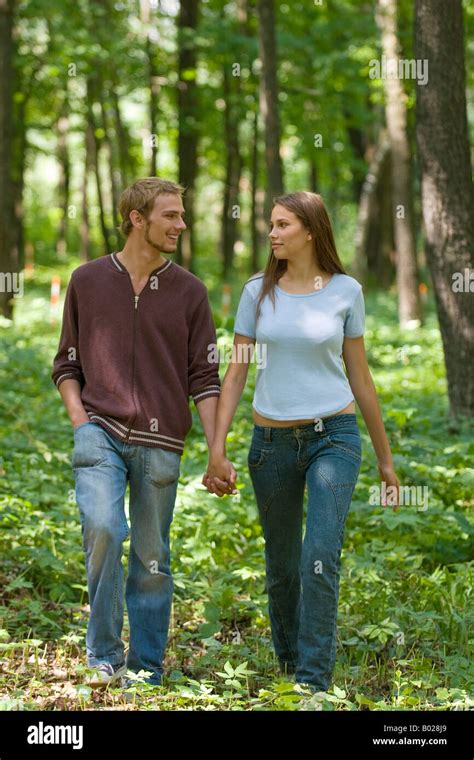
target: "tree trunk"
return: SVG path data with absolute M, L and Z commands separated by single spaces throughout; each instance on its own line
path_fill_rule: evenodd
M 259 136 L 259 130 L 258 126 L 259 114 L 258 98 L 256 98 L 253 124 L 251 164 L 250 170 L 251 176 L 250 180 L 251 186 L 251 206 L 250 210 L 251 224 L 251 257 L 250 262 L 251 274 L 255 273 L 258 269 L 259 265 L 259 238 L 257 212 L 258 170 L 259 164 L 258 160 Z
M 31 92 L 31 87 L 22 87 L 23 100 L 14 106 L 14 117 L 15 131 L 13 137 L 13 158 L 12 173 L 14 208 L 13 249 L 18 271 L 22 271 L 25 264 L 24 223 L 24 206 L 23 201 L 24 179 L 27 149 L 27 136 L 26 113 L 28 102 Z
M 87 85 L 87 115 L 88 123 L 91 129 L 92 139 L 92 163 L 96 179 L 97 197 L 98 201 L 100 225 L 107 254 L 112 252 L 106 219 L 100 172 L 100 142 L 97 136 L 95 118 L 93 109 L 95 88 L 95 84 L 89 79 Z
M 141 21 L 146 27 L 145 50 L 146 55 L 149 86 L 149 107 L 150 137 L 151 141 L 150 148 L 150 176 L 157 176 L 158 133 L 157 129 L 158 117 L 158 96 L 160 88 L 158 81 L 158 73 L 156 69 L 153 36 L 151 26 L 151 4 L 150 0 L 140 0 L 140 9 Z
M 238 223 L 238 216 L 235 215 L 234 210 L 239 205 L 239 188 L 242 164 L 239 146 L 239 120 L 235 101 L 238 94 L 238 82 L 232 83 L 234 78 L 229 71 L 228 65 L 224 63 L 223 72 L 223 89 L 226 106 L 224 112 L 224 125 L 225 131 L 224 140 L 226 147 L 226 170 L 222 216 L 221 237 L 221 244 L 223 256 L 223 274 L 226 278 L 233 267 L 234 248 L 237 237 Z M 233 83 L 237 92 L 232 92 Z
M 70 165 L 67 138 L 69 126 L 69 109 L 68 98 L 66 89 L 65 94 L 57 124 L 57 154 L 59 169 L 58 196 L 59 205 L 61 209 L 62 215 L 59 225 L 58 236 L 56 247 L 58 258 L 62 260 L 66 259 L 67 245 L 68 219 L 69 191 L 70 179 Z
M 14 209 L 13 247 L 18 265 L 18 272 L 23 271 L 25 264 L 24 217 L 23 198 L 25 169 L 28 146 L 27 133 L 27 109 L 32 93 L 37 81 L 36 76 L 44 64 L 44 58 L 38 58 L 27 73 L 23 68 L 15 71 L 16 82 L 16 90 L 22 93 L 22 99 L 14 103 L 13 115 L 14 123 L 14 132 L 12 142 L 12 174 Z
M 369 266 L 368 261 L 369 236 L 373 222 L 377 199 L 377 190 L 380 184 L 384 162 L 390 150 L 389 143 L 384 132 L 382 132 L 376 151 L 370 165 L 361 190 L 355 239 L 355 252 L 353 265 L 354 275 L 361 283 L 366 284 Z
M 407 129 L 406 97 L 401 80 L 396 76 L 384 76 L 385 104 L 386 119 L 391 149 L 394 229 L 397 254 L 397 280 L 399 303 L 399 321 L 401 326 L 413 326 L 421 322 L 421 309 L 418 291 L 416 253 L 413 227 L 411 166 L 411 160 Z M 380 28 L 383 53 L 392 66 L 398 65 L 399 55 L 399 45 L 397 29 L 397 0 L 377 0 L 377 22 Z
M 372 284 L 379 288 L 389 289 L 396 281 L 396 267 L 397 259 L 394 235 L 394 229 L 392 193 L 392 166 L 391 153 L 388 149 L 381 162 L 379 180 L 376 187 L 367 243 L 368 279 L 369 288 Z
M 349 110 L 344 109 L 344 115 L 346 123 L 347 134 L 352 148 L 354 159 L 352 169 L 352 184 L 355 202 L 358 203 L 361 197 L 362 189 L 365 181 L 363 167 L 365 160 L 366 152 L 368 147 L 366 135 L 358 128 L 351 124 L 351 114 Z
M 117 181 L 118 179 L 115 166 L 116 162 L 116 157 L 114 147 L 114 142 L 109 123 L 106 95 L 102 88 L 102 95 L 100 104 L 101 108 L 102 124 L 105 136 L 104 143 L 106 150 L 109 177 L 113 225 L 113 235 L 110 235 L 113 241 L 113 246 L 115 250 L 119 242 L 119 236 L 118 227 L 120 222 L 118 209 L 120 192 Z
M 433 282 L 446 363 L 450 412 L 451 418 L 474 417 L 474 284 L 469 279 L 474 263 L 474 204 L 466 109 L 462 0 L 450 0 L 449 4 L 441 0 L 417 0 L 415 7 L 415 58 L 428 61 L 429 80 L 425 85 L 417 83 L 417 140 L 422 190 L 422 203 L 426 237 L 426 255 Z M 462 286 L 456 281 L 464 274 Z
M 158 81 L 158 74 L 155 63 L 153 46 L 149 36 L 147 36 L 147 43 L 146 47 L 148 62 L 149 78 L 150 100 L 149 104 L 151 144 L 150 176 L 157 176 L 158 137 L 158 99 L 160 88 Z
M 15 249 L 13 232 L 15 228 L 12 171 L 13 94 L 13 24 L 14 0 L 7 0 L 0 4 L 0 273 L 2 277 L 0 284 L 0 313 L 8 318 L 12 318 L 13 308 L 13 273 L 18 271 L 18 258 Z
M 118 150 L 121 192 L 129 182 L 132 176 L 130 156 L 130 139 L 127 131 L 123 123 L 120 110 L 120 102 L 116 87 L 115 81 L 110 92 L 114 117 L 115 132 L 118 144 Z
M 80 233 L 81 242 L 80 253 L 81 262 L 88 262 L 91 258 L 90 238 L 89 229 L 88 191 L 88 181 L 90 168 L 92 164 L 93 148 L 94 141 L 91 125 L 87 123 L 85 133 L 85 149 L 84 166 L 81 195 L 82 197 Z
M 264 122 L 265 144 L 265 153 L 267 173 L 267 189 L 265 203 L 265 216 L 269 220 L 271 213 L 272 201 L 273 197 L 282 194 L 284 185 L 283 176 L 283 168 L 280 153 L 280 130 L 277 73 L 277 60 L 274 11 L 274 0 L 258 0 L 257 6 L 259 19 L 259 33 L 260 57 L 262 65 L 260 96 L 260 108 Z
M 195 77 L 197 61 L 195 39 L 197 31 L 199 7 L 199 0 L 181 0 L 178 24 L 178 114 L 179 131 L 178 142 L 179 183 L 186 188 L 184 203 L 186 210 L 187 229 L 181 233 L 177 254 L 177 260 L 184 268 L 192 270 L 192 259 L 194 247 L 194 230 L 195 184 L 197 173 L 198 117 L 197 112 L 198 104 L 197 91 Z

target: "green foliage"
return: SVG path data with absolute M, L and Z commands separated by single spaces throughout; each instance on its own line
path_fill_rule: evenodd
M 396 512 L 369 504 L 369 488 L 378 482 L 376 461 L 363 420 L 359 419 L 363 443 L 362 467 L 345 530 L 338 623 L 338 655 L 333 686 L 327 694 L 313 695 L 279 675 L 272 648 L 265 594 L 264 542 L 246 464 L 252 426 L 250 413 L 254 378 L 253 367 L 228 438 L 228 453 L 238 472 L 238 495 L 221 499 L 207 493 L 200 482 L 207 463 L 207 449 L 196 411 L 183 458 L 172 535 L 172 569 L 176 585 L 167 663 L 168 679 L 162 688 L 136 685 L 129 694 L 132 709 L 266 710 L 465 709 L 473 703 L 467 695 L 473 676 L 470 654 L 472 647 L 473 529 L 471 518 L 474 447 L 468 426 L 452 435 L 447 426 L 446 385 L 440 339 L 431 302 L 426 325 L 414 333 L 398 329 L 394 296 L 388 293 L 368 294 L 366 345 L 400 482 L 429 488 L 428 507 L 406 505 Z M 0 550 L 2 557 L 0 611 L 0 651 L 4 664 L 0 682 L 0 709 L 80 709 L 123 704 L 124 694 L 111 687 L 104 696 L 81 683 L 88 612 L 86 578 L 71 468 L 72 430 L 50 377 L 51 363 L 57 346 L 59 322 L 51 328 L 47 292 L 48 273 L 39 271 L 37 284 L 29 283 L 18 307 L 15 325 L 3 321 L 0 331 L 0 411 L 2 434 L 0 449 Z M 218 288 L 213 297 L 220 345 L 230 345 L 232 318 L 221 315 Z M 234 305 L 241 288 L 235 284 Z

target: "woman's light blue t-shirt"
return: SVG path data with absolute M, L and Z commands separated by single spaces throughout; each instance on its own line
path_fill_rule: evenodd
M 365 315 L 363 291 L 358 281 L 348 275 L 336 273 L 325 287 L 307 294 L 290 294 L 275 285 L 275 311 L 269 295 L 262 301 L 260 316 L 256 323 L 255 307 L 263 280 L 263 273 L 253 276 L 243 288 L 235 320 L 234 333 L 256 339 L 255 356 L 257 364 L 257 374 L 253 405 L 258 413 L 270 419 L 281 420 L 320 418 L 335 414 L 345 408 L 354 398 L 343 366 L 342 349 L 344 337 L 358 337 L 364 335 Z

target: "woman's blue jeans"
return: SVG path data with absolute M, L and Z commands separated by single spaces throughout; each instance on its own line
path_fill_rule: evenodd
M 124 612 L 123 589 L 122 544 L 129 534 L 124 502 L 127 480 L 130 484 L 129 514 L 130 520 L 130 551 L 125 595 L 129 621 L 130 635 L 127 667 L 134 672 L 151 671 L 150 683 L 160 683 L 168 632 L 174 582 L 170 570 L 169 530 L 171 525 L 180 469 L 180 454 L 159 448 L 125 443 L 112 436 L 97 423 L 87 422 L 74 429 L 74 446 L 72 459 L 86 564 L 90 609 L 90 617 L 86 635 L 87 665 L 94 667 L 106 662 L 114 664 L 124 664 L 124 645 L 121 639 Z
M 254 425 L 252 441 L 247 460 L 265 540 L 266 579 L 273 644 L 282 669 L 295 673 L 295 682 L 307 684 L 314 690 L 326 691 L 330 685 L 336 657 L 336 628 L 339 587 L 340 561 L 345 524 L 361 463 L 361 439 L 355 414 L 341 414 L 320 420 L 317 425 L 309 424 L 285 428 Z M 302 541 L 304 486 L 308 493 L 305 536 Z

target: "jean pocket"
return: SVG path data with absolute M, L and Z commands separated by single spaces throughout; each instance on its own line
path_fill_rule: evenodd
M 273 500 L 281 490 L 281 485 L 275 452 L 270 449 L 260 449 L 260 447 L 251 448 L 247 460 L 249 468 L 249 472 L 257 502 L 258 508 L 262 518 L 265 516 Z
M 164 488 L 175 484 L 179 477 L 181 456 L 177 453 L 159 448 L 147 447 L 145 451 L 145 480 L 158 488 Z
M 102 428 L 98 425 L 90 421 L 77 426 L 74 430 L 74 444 L 71 464 L 73 469 L 92 467 L 102 464 L 107 459 L 107 453 L 103 446 Z
M 360 433 L 357 431 L 346 431 L 340 430 L 329 431 L 327 439 L 329 446 L 346 454 L 359 464 L 361 461 L 361 442 Z
M 247 461 L 249 467 L 255 469 L 262 467 L 265 463 L 268 457 L 271 452 L 267 449 L 263 449 L 258 446 L 252 445 L 250 449 L 248 454 Z

